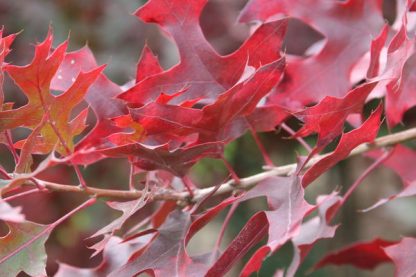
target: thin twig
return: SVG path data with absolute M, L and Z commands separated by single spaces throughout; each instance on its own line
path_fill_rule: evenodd
M 233 179 L 230 180 L 220 185 L 213 195 L 220 195 L 229 193 L 233 191 L 237 188 L 243 190 L 248 190 L 264 179 L 274 176 L 283 175 L 287 175 L 293 173 L 296 169 L 297 163 L 276 167 L 264 172 L 244 178 L 240 178 L 238 186 Z M 45 181 L 36 179 L 43 187 L 51 191 L 72 192 L 76 192 L 100 197 L 124 199 L 133 199 L 141 197 L 142 191 L 132 191 L 118 190 L 102 189 L 90 187 L 84 188 Z M 352 150 L 349 156 L 357 155 L 374 149 L 396 144 L 415 138 L 416 138 L 416 128 L 412 128 L 407 130 L 378 138 L 372 144 L 363 144 Z M 153 200 L 163 200 L 188 201 L 197 202 L 213 191 L 216 187 L 208 187 L 210 188 L 196 189 L 193 192 L 194 196 L 190 197 L 189 192 L 178 192 L 171 190 L 162 190 L 153 194 Z M 331 153 L 316 156 L 310 159 L 305 168 L 310 167 L 323 158 L 331 154 Z M 34 184 L 28 180 L 25 184 L 34 186 Z
M 306 149 L 308 153 L 312 152 L 312 148 L 310 146 L 302 137 L 297 137 L 296 135 L 295 139 Z M 286 123 L 283 123 L 280 125 L 283 130 L 284 130 L 292 136 L 293 136 L 297 133 L 294 130 L 289 127 Z
M 231 206 L 227 214 L 223 224 L 221 228 L 220 232 L 214 247 L 213 253 L 218 253 L 216 252 L 220 249 L 221 243 L 228 225 L 231 219 L 239 204 L 239 202 L 234 202 Z
M 266 150 L 257 133 L 251 125 L 250 126 L 250 130 L 253 138 L 263 157 L 264 161 L 266 164 L 266 165 L 271 167 L 274 166 L 273 162 L 270 157 Z

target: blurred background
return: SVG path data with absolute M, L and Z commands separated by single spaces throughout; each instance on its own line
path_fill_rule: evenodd
M 28 1 L 0 0 L 0 25 L 4 25 L 6 34 L 21 32 L 12 47 L 13 51 L 7 60 L 21 66 L 31 61 L 35 42 L 43 41 L 50 25 L 54 31 L 56 45 L 70 36 L 70 51 L 76 50 L 87 44 L 93 51 L 99 64 L 107 63 L 106 75 L 120 86 L 134 78 L 136 63 L 145 41 L 159 58 L 165 70 L 178 62 L 178 54 L 174 44 L 163 36 L 156 26 L 144 24 L 131 14 L 146 1 L 135 0 L 53 0 L 34 0 Z M 370 240 L 377 237 L 394 240 L 404 236 L 416 236 L 416 202 L 412 198 L 397 200 L 368 213 L 361 213 L 357 211 L 369 207 L 379 199 L 398 191 L 401 186 L 399 178 L 387 168 L 378 168 L 366 179 L 345 206 L 337 220 L 342 223 L 333 239 L 318 242 L 299 272 L 299 276 L 377 276 L 392 276 L 394 269 L 388 264 L 380 266 L 373 272 L 357 270 L 351 267 L 328 267 L 315 272 L 309 272 L 310 267 L 328 252 L 359 240 Z M 99 264 L 101 257 L 89 258 L 92 252 L 84 245 L 92 245 L 94 241 L 84 239 L 120 215 L 102 202 L 77 214 L 54 231 L 47 243 L 49 258 L 48 274 L 52 275 L 57 269 L 56 260 L 80 267 L 92 267 Z M 203 12 L 200 23 L 207 39 L 219 53 L 224 55 L 236 50 L 249 34 L 249 26 L 237 23 L 238 14 L 247 0 L 210 0 Z M 85 200 L 78 195 L 55 193 L 33 195 L 14 201 L 13 205 L 24 204 L 24 212 L 30 220 L 40 223 L 51 223 Z M 329 193 L 338 188 L 344 192 L 369 165 L 371 160 L 361 157 L 354 157 L 342 162 L 335 168 L 323 176 L 307 189 L 306 195 L 308 202 L 315 203 L 317 195 Z M 263 159 L 252 137 L 246 135 L 226 146 L 226 157 L 241 178 L 262 171 Z M 125 160 L 106 160 L 84 169 L 88 185 L 105 188 L 127 189 L 129 166 Z M 295 162 L 296 154 L 306 154 L 305 150 L 295 141 L 287 139 L 288 134 L 281 130 L 259 135 L 276 166 Z M 309 46 L 323 38 L 319 33 L 297 20 L 291 20 L 285 45 L 286 53 L 301 56 Z M 192 167 L 191 178 L 200 187 L 215 185 L 227 179 L 228 172 L 220 161 L 205 159 Z M 188 251 L 192 254 L 202 253 L 212 249 L 225 216 L 226 210 L 191 240 Z M 266 206 L 264 202 L 256 200 L 242 204 L 233 217 L 227 231 L 223 247 L 236 235 L 252 214 Z M 289 243 L 266 261 L 258 276 L 271 276 L 277 267 L 286 267 L 291 259 L 292 251 Z M 43 173 L 42 177 L 51 181 L 67 180 L 68 184 L 77 184 L 71 168 L 60 166 Z M 17 102 L 17 106 L 24 104 L 25 99 L 8 78 L 5 83 L 6 101 Z M 0 162 L 8 170 L 12 170 L 14 166 L 12 157 L 5 147 L 0 145 Z M 386 20 L 391 23 L 395 17 L 395 0 L 385 0 L 384 7 Z M 416 112 L 412 109 L 406 114 L 404 122 L 408 126 L 415 126 Z M 227 276 L 236 276 L 243 262 L 233 268 Z M 299 128 L 299 121 L 289 120 L 288 125 L 295 129 Z M 372 101 L 367 108 L 367 114 L 378 101 Z M 0 236 L 8 229 L 0 227 Z M 384 125 L 380 134 L 388 132 Z M 307 140 L 313 146 L 313 137 Z M 403 126 L 392 131 L 401 130 Z

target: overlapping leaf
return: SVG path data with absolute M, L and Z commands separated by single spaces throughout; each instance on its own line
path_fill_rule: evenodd
M 320 160 L 309 169 L 305 173 L 302 178 L 302 183 L 304 187 L 308 186 L 309 184 L 330 168 L 340 161 L 346 158 L 352 150 L 360 144 L 372 142 L 377 136 L 380 125 L 380 119 L 382 111 L 382 106 L 380 105 L 361 126 L 347 133 L 343 134 L 334 152 Z
M 241 135 L 247 127 L 242 122 L 243 126 L 239 127 L 239 119 L 252 113 L 260 99 L 266 95 L 279 80 L 284 68 L 284 58 L 274 62 L 261 67 L 247 80 L 237 84 L 227 91 L 221 94 L 213 104 L 205 106 L 202 110 L 172 105 L 165 105 L 157 103 L 152 103 L 140 108 L 131 110 L 132 117 L 144 128 L 147 137 L 152 138 L 157 141 L 167 140 L 162 137 L 170 138 L 170 134 L 180 137 L 185 137 L 194 134 L 198 134 L 198 142 L 228 141 Z
M 397 242 L 386 241 L 381 239 L 377 239 L 370 242 L 362 242 L 352 245 L 341 250 L 336 253 L 330 254 L 321 260 L 316 266 L 317 268 L 331 264 L 338 265 L 351 265 L 365 269 L 372 269 L 381 263 L 392 262 L 395 266 L 395 277 L 406 277 L 416 275 L 416 267 L 414 262 L 415 258 L 415 253 L 414 248 L 416 245 L 416 238 L 406 237 Z
M 101 143 L 105 137 L 114 132 L 119 130 L 110 119 L 121 115 L 127 112 L 123 104 L 118 100 L 114 98 L 122 92 L 121 88 L 110 80 L 103 74 L 99 74 L 96 81 L 89 88 L 85 96 L 85 100 L 92 108 L 97 118 L 97 123 L 93 130 L 76 146 L 76 150 L 80 150 L 84 148 L 95 147 Z M 97 63 L 92 53 L 89 48 L 86 46 L 77 51 L 66 53 L 59 67 L 58 72 L 51 81 L 51 88 L 60 91 L 66 91 L 72 84 L 72 80 L 75 80 L 80 72 L 90 71 L 97 67 Z
M 350 74 L 353 67 L 366 52 L 370 50 L 371 37 L 376 37 L 380 32 L 384 24 L 381 7 L 382 1 L 378 0 L 351 0 L 342 2 L 336 1 L 314 1 L 308 0 L 296 1 L 286 0 L 282 1 L 253 0 L 248 2 L 240 16 L 240 21 L 246 22 L 255 20 L 266 21 L 284 15 L 300 19 L 325 36 L 325 43 L 318 53 L 309 57 L 303 58 L 288 59 L 288 64 L 284 80 L 277 88 L 275 94 L 269 98 L 269 102 L 278 103 L 289 108 L 297 109 L 303 105 L 320 102 L 325 96 L 343 97 L 351 87 L 350 80 Z
M 272 22 L 260 26 L 248 40 L 235 52 L 227 56 L 219 56 L 206 40 L 199 25 L 199 16 L 207 1 L 205 0 L 189 1 L 177 0 L 168 2 L 160 0 L 151 0 L 134 12 L 143 22 L 156 23 L 174 39 L 179 51 L 181 62 L 170 70 L 149 76 L 139 82 L 129 90 L 120 95 L 120 98 L 135 104 L 147 104 L 156 99 L 161 93 L 172 94 L 186 88 L 186 92 L 176 98 L 173 102 L 180 103 L 186 100 L 200 98 L 215 100 L 219 94 L 235 85 L 242 76 L 247 64 L 256 68 L 274 61 L 280 58 L 280 49 L 287 22 L 283 20 Z
M 317 269 L 329 265 L 353 265 L 359 268 L 372 270 L 380 264 L 386 262 L 391 262 L 391 258 L 386 254 L 384 248 L 391 245 L 395 244 L 397 242 L 392 242 L 379 239 L 374 240 L 369 242 L 360 242 L 346 247 L 337 251 L 326 256 L 316 264 L 315 268 Z
M 318 197 L 317 201 L 318 209 L 318 216 L 310 219 L 301 225 L 298 235 L 293 238 L 294 256 L 290 265 L 287 271 L 287 276 L 294 276 L 299 266 L 316 242 L 321 239 L 333 237 L 338 226 L 329 225 L 332 218 L 331 213 L 331 209 L 340 205 L 342 199 L 335 193 L 330 194 L 330 195 Z
M 28 103 L 24 106 L 14 110 L 9 110 L 0 112 L 0 129 L 2 130 L 14 128 L 22 126 L 34 129 L 41 123 L 44 116 L 46 116 L 46 122 L 40 130 L 40 136 L 34 137 L 36 146 L 33 152 L 46 153 L 52 151 L 56 144 L 59 143 L 58 152 L 68 155 L 73 149 L 73 137 L 81 132 L 85 127 L 86 111 L 82 112 L 71 121 L 71 112 L 83 99 L 88 89 L 97 78 L 103 69 L 103 67 L 96 68 L 86 73 L 80 73 L 77 77 L 71 80 L 72 84 L 65 92 L 57 96 L 52 95 L 50 91 L 50 86 L 52 78 L 57 74 L 58 69 L 64 58 L 67 42 L 62 43 L 50 54 L 53 37 L 50 31 L 45 41 L 37 45 L 35 51 L 35 55 L 31 63 L 26 66 L 7 65 L 5 69 L 14 81 L 22 90 L 28 98 Z M 16 146 L 23 146 L 22 142 Z
M 407 21 L 405 15 L 400 30 L 394 35 L 389 44 L 387 50 L 387 60 L 383 72 L 376 76 L 372 76 L 377 79 L 381 80 L 374 92 L 374 96 L 386 96 L 386 116 L 389 127 L 393 127 L 401 122 L 404 113 L 416 104 L 416 99 L 413 95 L 415 79 L 413 69 L 416 63 L 415 48 L 415 43 L 414 38 L 409 38 L 407 34 Z M 374 52 L 374 56 L 370 63 L 375 63 L 379 62 L 381 49 L 379 46 Z M 385 41 L 385 37 L 381 37 L 383 39 L 380 43 Z
M 147 238 L 138 238 L 143 241 L 131 241 L 127 243 L 122 243 L 122 239 L 115 236 L 111 236 L 108 240 L 103 252 L 103 259 L 101 263 L 97 267 L 93 268 L 79 268 L 62 263 L 59 264 L 59 268 L 58 272 L 53 276 L 58 277 L 69 277 L 74 276 L 91 277 L 106 276 L 121 266 L 125 263 L 136 248 L 140 247 L 140 245 L 145 245 Z
M 350 114 L 357 113 L 361 113 L 364 104 L 368 96 L 377 83 L 368 83 L 351 91 L 344 98 L 337 98 L 329 96 L 325 97 L 320 103 L 295 114 L 300 119 L 304 122 L 304 126 L 296 132 L 295 136 L 307 136 L 313 133 L 318 133 L 318 139 L 316 147 L 317 151 L 323 148 L 339 135 L 342 133 L 345 121 Z

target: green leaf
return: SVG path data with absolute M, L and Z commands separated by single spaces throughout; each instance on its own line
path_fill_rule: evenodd
M 47 257 L 44 245 L 52 229 L 46 225 L 42 225 L 29 222 L 23 223 L 14 223 L 8 222 L 9 232 L 6 236 L 0 238 L 0 276 L 5 277 L 15 277 L 22 271 L 31 276 L 47 275 L 45 270 Z

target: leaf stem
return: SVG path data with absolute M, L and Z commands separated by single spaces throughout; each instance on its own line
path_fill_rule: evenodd
M 215 253 L 219 250 L 225 231 L 231 219 L 239 204 L 239 202 L 234 202 L 231 206 L 227 214 L 223 224 L 220 231 L 218 238 L 215 244 L 214 248 L 212 252 Z
M 270 157 L 265 148 L 263 143 L 261 142 L 260 138 L 257 133 L 251 125 L 250 126 L 250 130 L 253 138 L 263 157 L 265 164 L 272 167 L 274 166 L 273 162 Z
M 303 138 L 299 137 L 295 137 L 296 140 L 310 153 L 312 152 L 312 148 L 310 146 Z M 286 124 L 284 123 L 283 123 L 280 125 L 283 130 L 284 130 L 292 136 L 296 134 L 296 132 Z

